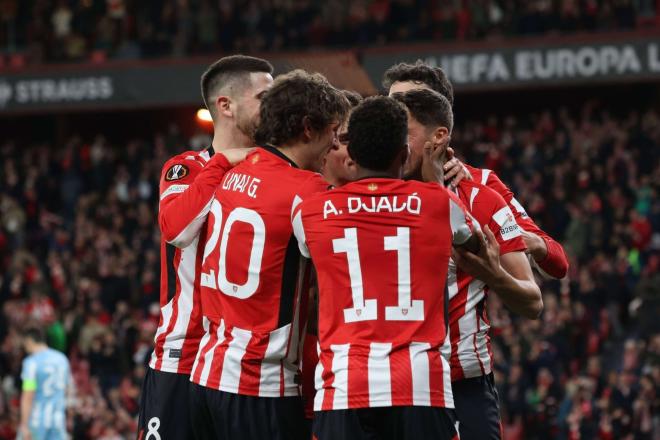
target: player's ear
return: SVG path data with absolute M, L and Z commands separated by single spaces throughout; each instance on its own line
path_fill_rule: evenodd
M 436 129 L 433 134 L 433 142 L 434 146 L 444 146 L 446 140 L 449 135 L 449 130 L 445 127 L 441 126 L 437 128 Z
M 302 121 L 303 127 L 303 141 L 306 143 L 313 139 L 315 130 L 312 127 L 310 120 L 308 116 L 304 116 Z
M 221 95 L 216 98 L 215 104 L 217 113 L 227 117 L 233 117 L 233 104 L 231 100 L 228 96 Z

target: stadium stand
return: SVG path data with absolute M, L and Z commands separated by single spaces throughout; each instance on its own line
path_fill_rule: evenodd
M 659 429 L 660 333 L 657 318 L 660 307 L 660 241 L 659 164 L 660 116 L 655 109 L 631 109 L 618 118 L 609 114 L 606 109 L 586 103 L 576 116 L 558 108 L 528 115 L 516 114 L 459 122 L 453 144 L 471 164 L 493 169 L 509 184 L 532 216 L 548 231 L 564 243 L 571 258 L 571 274 L 566 280 L 543 283 L 545 310 L 541 321 L 529 321 L 513 317 L 493 295 L 490 303 L 498 384 L 507 439 L 595 438 L 606 439 L 652 439 Z M 89 143 L 73 137 L 63 145 L 19 143 L 4 139 L 0 147 L 1 174 L 0 215 L 0 299 L 2 306 L 0 360 L 0 439 L 13 438 L 18 412 L 20 353 L 17 336 L 27 322 L 47 323 L 49 343 L 70 355 L 78 396 L 70 423 L 74 438 L 114 439 L 134 436 L 140 386 L 158 318 L 158 277 L 157 179 L 161 164 L 189 141 L 174 132 L 112 146 L 100 134 Z
M 0 12 L 0 44 L 11 65 L 36 64 L 43 62 L 143 58 L 237 51 L 263 51 L 317 47 L 349 47 L 377 45 L 393 42 L 490 39 L 501 37 L 622 30 L 648 27 L 657 22 L 656 1 L 610 0 L 603 1 L 493 0 L 463 1 L 396 0 L 326 1 L 321 3 L 310 0 L 294 1 L 252 1 L 171 0 L 152 2 L 125 0 L 4 0 Z

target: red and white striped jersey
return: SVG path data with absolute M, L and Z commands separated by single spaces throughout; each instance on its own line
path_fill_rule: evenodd
M 149 365 L 156 370 L 184 374 L 190 374 L 200 340 L 203 334 L 200 297 L 199 292 L 200 254 L 198 246 L 198 235 L 209 211 L 211 199 L 225 172 L 232 167 L 221 153 L 211 157 L 213 149 L 200 152 L 188 151 L 172 158 L 165 163 L 160 181 L 159 223 L 161 234 L 161 264 L 160 321 L 155 337 L 155 347 Z
M 316 393 L 314 405 L 315 411 L 353 408 L 413 405 L 453 408 L 449 364 L 450 349 L 447 328 L 446 287 L 447 269 L 453 243 L 462 244 L 473 234 L 472 223 L 459 199 L 437 184 L 381 178 L 360 180 L 307 199 L 294 214 L 294 230 L 304 255 L 310 255 L 316 269 L 319 291 L 318 327 L 319 357 L 315 375 Z
M 202 301 L 206 332 L 200 344 L 191 379 L 195 383 L 211 388 L 238 394 L 268 397 L 299 396 L 299 373 L 300 345 L 306 323 L 310 268 L 306 260 L 301 257 L 293 232 L 291 221 L 292 208 L 298 201 L 314 193 L 327 190 L 328 185 L 319 174 L 299 169 L 277 149 L 265 147 L 256 150 L 224 177 L 211 206 L 207 229 L 207 240 L 204 248 L 201 279 Z
M 490 327 L 485 304 L 487 292 L 487 287 L 483 281 L 476 279 L 459 269 L 452 259 L 449 263 L 448 281 L 451 352 L 450 364 L 452 381 L 489 374 L 492 367 L 492 356 L 488 332 Z M 473 218 L 481 225 L 487 225 L 495 236 L 500 246 L 500 255 L 517 251 L 525 251 L 526 247 L 512 211 L 501 196 L 486 186 L 467 180 L 462 180 L 457 187 L 458 196 L 468 209 Z
M 562 246 L 540 228 L 536 224 L 528 215 L 523 207 L 514 196 L 512 192 L 499 178 L 492 170 L 475 168 L 465 164 L 474 181 L 490 188 L 502 196 L 513 212 L 516 221 L 521 228 L 525 231 L 533 233 L 539 236 L 545 241 L 548 253 L 545 259 L 540 262 L 535 262 L 530 256 L 530 262 L 544 277 L 560 279 L 567 275 L 568 267 L 568 260 Z

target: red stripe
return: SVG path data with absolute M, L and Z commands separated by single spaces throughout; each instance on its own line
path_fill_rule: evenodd
M 431 393 L 431 405 L 434 406 L 445 407 L 444 382 L 444 371 L 441 358 L 441 354 L 439 350 L 428 350 L 429 365 L 429 372 L 430 378 L 429 382 Z
M 390 370 L 392 397 L 392 406 L 410 406 L 413 404 L 412 381 L 412 370 L 409 350 L 408 346 L 402 347 L 393 347 L 390 356 Z
M 369 348 L 351 345 L 349 349 L 348 358 L 348 382 L 347 386 L 348 394 L 348 408 L 369 407 L 368 365 Z
M 451 373 L 452 380 L 459 380 L 464 378 L 464 372 L 458 356 L 458 345 L 461 338 L 461 333 L 459 323 L 460 318 L 465 316 L 468 296 L 468 290 L 469 282 L 471 277 L 458 269 L 456 271 L 458 293 L 451 299 L 449 304 L 450 308 L 450 324 L 449 322 L 450 331 L 451 353 L 450 357 Z
M 231 328 L 225 327 L 224 334 L 225 339 L 215 349 L 212 356 L 212 360 L 207 387 L 215 389 L 219 388 L 220 381 L 226 352 L 229 344 L 233 338 L 231 332 Z
M 269 338 L 261 339 L 253 333 L 252 336 L 246 348 L 246 352 L 241 363 L 241 374 L 239 382 L 238 394 L 253 395 L 255 391 L 258 393 L 260 388 L 261 366 L 268 346 Z
M 203 370 L 205 363 L 205 356 L 211 348 L 217 341 L 217 333 L 215 324 L 211 322 L 209 326 L 209 332 L 210 336 L 207 342 L 201 350 L 201 351 L 198 355 L 200 359 L 195 370 L 192 376 L 192 382 L 199 384 L 201 379 L 201 374 Z
M 322 377 L 323 381 L 323 387 L 325 390 L 324 397 L 321 410 L 332 410 L 333 408 L 334 394 L 335 390 L 332 386 L 335 379 L 335 375 L 331 368 L 334 356 L 334 353 L 330 350 L 321 352 L 320 361 L 323 367 Z
M 172 264 L 174 268 L 174 272 L 177 274 L 176 279 L 176 289 L 174 297 L 172 299 L 172 314 L 166 331 L 159 336 L 155 345 L 155 351 L 157 358 L 155 369 L 160 370 L 162 366 L 164 351 L 164 344 L 167 337 L 172 331 L 175 325 L 178 314 L 178 299 L 181 292 L 181 288 L 178 273 L 178 269 L 181 258 L 181 249 L 176 249 Z M 165 288 L 161 288 L 161 297 L 163 292 L 167 293 L 168 286 L 163 287 Z M 161 316 L 162 314 L 162 308 L 161 310 Z

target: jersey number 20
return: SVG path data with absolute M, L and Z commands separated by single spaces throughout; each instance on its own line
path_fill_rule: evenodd
M 220 238 L 220 247 L 217 277 L 214 270 L 201 274 L 201 285 L 219 290 L 226 295 L 242 299 L 250 298 L 256 291 L 259 284 L 259 276 L 265 243 L 265 225 L 263 219 L 256 211 L 240 207 L 234 208 L 229 214 L 222 229 L 222 211 L 220 203 L 214 199 L 209 213 L 214 216 L 214 225 L 212 233 L 206 244 L 202 261 L 204 262 L 216 246 Z M 227 279 L 227 247 L 232 226 L 239 221 L 250 225 L 254 231 L 249 260 L 247 280 L 242 284 L 233 283 Z

